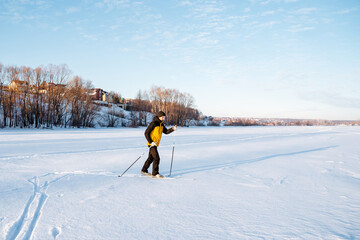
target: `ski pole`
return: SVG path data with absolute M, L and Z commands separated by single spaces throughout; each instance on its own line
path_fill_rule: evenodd
M 174 149 L 174 144 L 173 147 L 172 152 L 172 156 L 171 163 L 170 172 L 169 176 L 171 176 L 172 168 L 173 163 Z
M 129 167 L 120 175 L 117 177 L 122 177 L 135 163 L 144 155 L 147 150 L 143 152 L 135 161 L 135 162 L 134 162 L 129 166 L 131 167 Z
M 175 138 L 176 132 L 175 130 L 173 141 L 172 156 L 171 161 L 170 172 L 169 176 L 171 176 L 173 161 L 174 154 L 175 142 Z

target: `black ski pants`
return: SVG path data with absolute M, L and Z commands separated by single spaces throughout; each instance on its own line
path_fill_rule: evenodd
M 159 174 L 159 171 L 160 157 L 156 146 L 149 148 L 149 155 L 143 166 L 142 171 L 147 172 L 148 172 L 148 168 L 150 167 L 151 163 L 153 164 L 152 167 L 152 175 L 154 176 L 157 174 Z

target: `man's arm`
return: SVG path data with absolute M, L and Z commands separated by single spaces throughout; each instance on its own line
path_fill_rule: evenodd
M 164 125 L 163 127 L 163 131 L 165 134 L 169 134 L 173 132 L 174 130 L 174 128 L 173 127 L 169 129 L 167 129 Z

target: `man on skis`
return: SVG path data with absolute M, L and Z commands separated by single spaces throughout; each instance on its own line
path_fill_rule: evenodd
M 148 169 L 152 162 L 152 177 L 157 178 L 163 178 L 163 176 L 159 174 L 159 169 L 160 157 L 157 148 L 159 146 L 162 135 L 162 133 L 169 134 L 176 130 L 177 126 L 167 129 L 164 124 L 165 116 L 166 116 L 164 112 L 160 111 L 154 118 L 147 128 L 145 132 L 145 136 L 147 141 L 147 145 L 149 148 L 149 155 L 142 168 L 141 173 L 145 175 L 151 175 L 148 173 Z

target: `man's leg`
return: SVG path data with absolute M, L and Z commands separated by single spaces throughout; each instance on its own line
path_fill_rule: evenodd
M 152 147 L 151 152 L 152 157 L 153 161 L 153 166 L 152 175 L 155 176 L 155 175 L 159 174 L 159 170 L 160 158 L 159 153 L 158 155 L 157 147 Z
M 149 150 L 149 154 L 147 160 L 145 162 L 143 167 L 141 171 L 146 172 L 148 172 L 148 169 L 152 162 L 153 162 L 152 149 L 151 147 Z

